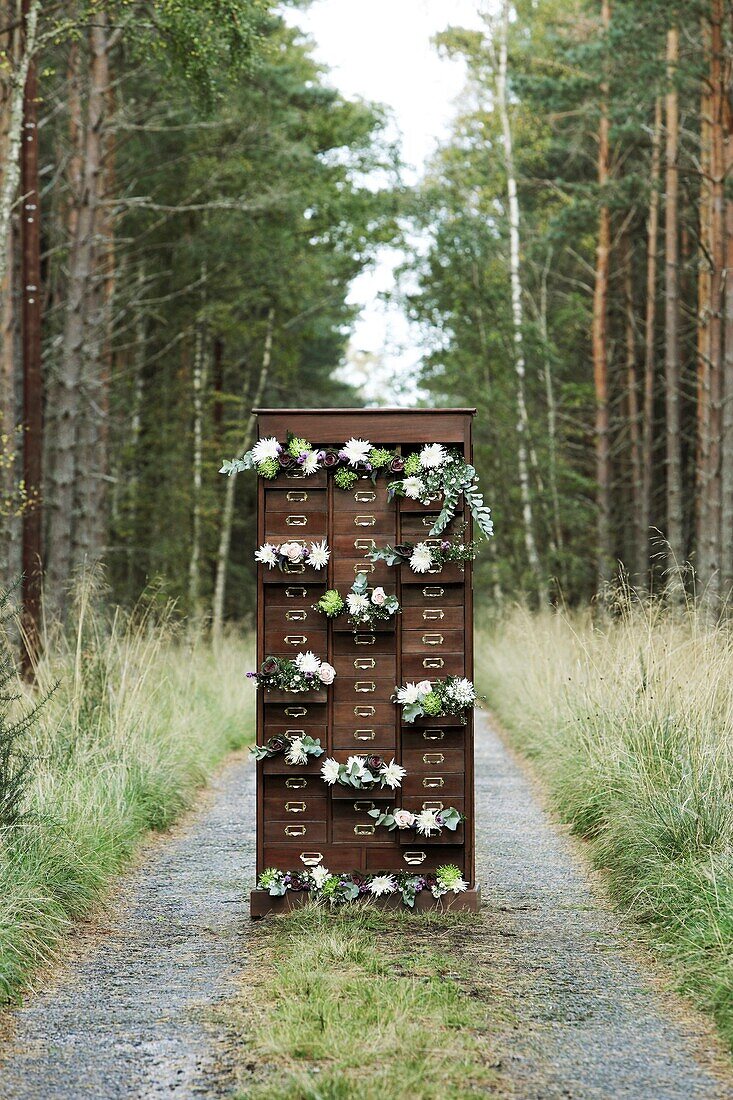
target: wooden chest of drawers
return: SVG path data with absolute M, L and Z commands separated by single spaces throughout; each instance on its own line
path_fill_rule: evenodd
M 335 666 L 336 678 L 324 693 L 296 695 L 258 691 L 257 740 L 260 745 L 273 736 L 317 736 L 326 753 L 304 765 L 289 765 L 283 755 L 258 763 L 257 824 L 257 873 L 271 866 L 285 871 L 324 866 L 334 872 L 427 873 L 446 863 L 456 864 L 474 888 L 473 723 L 470 710 L 465 724 L 453 716 L 419 719 L 414 725 L 402 722 L 402 708 L 393 701 L 396 685 L 451 675 L 473 678 L 473 624 L 471 563 L 451 564 L 419 575 L 408 566 L 369 562 L 368 551 L 403 542 L 436 544 L 429 532 L 441 505 L 388 497 L 389 474 L 372 479 L 363 473 L 350 489 L 342 491 L 324 469 L 308 477 L 287 469 L 271 481 L 259 477 L 257 544 L 326 541 L 331 552 L 327 568 L 318 571 L 306 564 L 291 564 L 282 569 L 259 565 L 257 629 L 258 664 L 268 655 L 293 658 L 306 649 Z M 258 410 L 258 437 L 285 440 L 290 430 L 319 447 L 338 447 L 352 437 L 408 455 L 427 443 L 441 442 L 471 459 L 471 410 L 333 410 Z M 357 630 L 330 620 L 313 607 L 327 589 L 337 588 L 344 596 L 360 571 L 366 572 L 370 589 L 378 585 L 397 597 L 402 610 L 391 623 Z M 408 772 L 396 790 L 357 790 L 326 785 L 319 772 L 326 756 L 344 762 L 353 754 L 373 754 L 400 763 Z M 376 826 L 368 810 L 386 805 L 416 812 L 453 806 L 467 817 L 457 830 L 430 837 Z M 445 531 L 448 538 L 469 517 L 458 515 Z

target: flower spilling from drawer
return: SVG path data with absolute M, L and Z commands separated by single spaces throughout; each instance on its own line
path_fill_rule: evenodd
M 394 700 L 403 707 L 403 722 L 412 723 L 418 718 L 426 716 L 431 717 L 454 715 L 465 721 L 465 712 L 475 704 L 476 698 L 475 690 L 471 680 L 453 676 L 442 680 L 426 680 L 396 688 Z
M 274 735 L 267 740 L 264 745 L 257 745 L 249 749 L 257 761 L 274 758 L 284 752 L 287 763 L 294 766 L 307 764 L 309 757 L 319 758 L 324 751 L 319 739 L 314 739 L 307 735 L 286 736 L 282 735 Z
M 289 891 L 306 893 L 314 900 L 326 901 L 332 904 L 340 904 L 355 900 L 360 897 L 378 897 L 401 894 L 403 903 L 410 908 L 414 907 L 416 895 L 427 889 L 436 900 L 450 893 L 457 895 L 468 889 L 468 884 L 463 878 L 459 867 L 447 864 L 438 868 L 435 874 L 415 875 L 404 872 L 390 874 L 330 873 L 327 868 L 319 866 L 306 871 L 285 871 L 269 868 L 262 872 L 257 883 L 259 889 L 266 890 L 273 897 L 283 896 Z
M 374 562 L 385 561 L 388 566 L 409 565 L 413 572 L 421 574 L 449 563 L 458 563 L 462 565 L 465 561 L 475 560 L 477 543 L 473 541 L 465 543 L 458 538 L 452 540 L 442 540 L 437 544 L 422 542 L 415 544 L 408 542 L 393 546 L 388 543 L 385 547 L 371 549 L 366 556 Z
M 332 665 L 320 659 L 310 651 L 298 654 L 294 660 L 272 656 L 265 657 L 258 672 L 247 673 L 248 677 L 257 680 L 257 687 L 263 687 L 268 690 L 279 690 L 297 693 L 321 690 L 323 686 L 331 685 L 336 675 L 336 671 Z
M 325 539 L 319 542 L 312 542 L 309 547 L 302 543 L 294 541 L 278 544 L 265 543 L 256 551 L 254 556 L 256 561 L 261 564 L 266 565 L 271 569 L 276 566 L 282 570 L 284 566 L 303 563 L 312 567 L 317 571 L 325 568 L 330 557 L 330 551 Z
M 449 449 L 438 443 L 424 445 L 421 450 L 407 457 L 402 477 L 387 484 L 389 499 L 396 495 L 419 501 L 427 506 L 442 497 L 443 501 L 440 513 L 430 531 L 431 535 L 440 534 L 452 519 L 458 509 L 462 494 L 477 526 L 486 539 L 494 534 L 490 510 L 485 504 L 478 488 L 478 477 L 475 469 L 456 449 Z
M 404 460 L 400 454 L 393 450 L 373 445 L 367 440 L 352 438 L 339 447 L 319 448 L 306 439 L 288 432 L 284 446 L 275 436 L 261 439 L 240 458 L 224 461 L 220 472 L 229 475 L 253 469 L 261 476 L 267 479 L 276 478 L 281 471 L 299 467 L 305 477 L 324 469 L 336 471 L 339 487 L 349 489 L 358 478 L 359 472 L 372 474 L 375 478 L 379 470 L 398 475 L 404 468 Z
M 393 760 L 389 764 L 378 755 L 360 756 L 350 756 L 345 764 L 329 757 L 322 765 L 321 773 L 324 780 L 329 786 L 337 784 L 356 789 L 372 788 L 377 787 L 394 789 L 400 786 L 407 771 Z
M 348 618 L 355 631 L 371 627 L 377 622 L 388 620 L 401 610 L 397 597 L 393 595 L 387 595 L 381 586 L 374 587 L 370 593 L 366 573 L 358 572 L 350 591 L 344 599 L 336 589 L 328 590 L 313 607 L 329 618 L 335 618 L 346 612 Z
M 428 837 L 441 834 L 444 827 L 450 831 L 455 831 L 465 819 L 465 815 L 453 807 L 447 807 L 439 810 L 425 809 L 416 814 L 406 809 L 389 809 L 385 811 L 377 808 L 368 811 L 369 816 L 373 817 L 377 826 L 385 826 L 389 831 L 410 829 L 420 836 Z

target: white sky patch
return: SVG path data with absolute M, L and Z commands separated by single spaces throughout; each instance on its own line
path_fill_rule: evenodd
M 330 80 L 347 98 L 356 96 L 387 105 L 393 115 L 406 164 L 405 182 L 414 183 L 440 140 L 446 137 L 465 78 L 465 65 L 460 61 L 441 58 L 430 39 L 450 25 L 483 28 L 478 0 L 315 0 L 309 9 L 285 11 L 285 17 L 315 39 L 314 57 L 330 69 Z M 342 378 L 360 386 L 367 401 L 382 404 L 412 404 L 422 396 L 415 380 L 423 350 L 419 331 L 398 307 L 377 297 L 394 289 L 394 269 L 405 259 L 398 250 L 384 248 L 374 267 L 354 280 L 348 300 L 361 308 Z

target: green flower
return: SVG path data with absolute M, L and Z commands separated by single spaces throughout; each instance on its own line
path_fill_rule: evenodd
M 281 467 L 277 460 L 272 458 L 265 458 L 257 465 L 258 473 L 263 477 L 269 479 L 276 477 Z
M 436 877 L 442 886 L 448 890 L 452 889 L 455 884 L 462 880 L 462 872 L 456 865 L 443 865 L 437 868 Z
M 328 617 L 336 616 L 342 612 L 344 607 L 344 602 L 338 591 L 339 590 L 328 590 L 319 600 L 317 604 L 317 608 Z
M 288 451 L 291 456 L 296 459 L 304 452 L 312 450 L 311 444 L 306 439 L 299 437 L 293 437 L 288 444 Z
M 419 455 L 418 453 L 413 453 L 406 459 L 405 463 L 404 472 L 406 476 L 413 476 L 419 474 L 421 470 Z
M 421 705 L 425 713 L 432 716 L 436 716 L 440 714 L 442 710 L 442 704 L 440 698 L 435 691 L 432 691 L 421 700 Z
M 383 448 L 372 448 L 369 457 L 369 462 L 375 470 L 383 467 L 390 461 L 392 456 L 391 452 Z
M 267 868 L 260 876 L 258 885 L 262 889 L 267 889 L 275 881 L 276 881 L 280 873 L 278 870 L 271 868 Z
M 331 900 L 337 897 L 340 885 L 340 880 L 336 875 L 332 875 L 327 879 L 326 879 L 320 891 L 322 897 Z
M 358 481 L 358 473 L 341 467 L 334 475 L 334 483 L 340 488 L 344 490 L 349 490 Z

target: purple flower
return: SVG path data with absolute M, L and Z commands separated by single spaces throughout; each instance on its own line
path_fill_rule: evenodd
M 290 466 L 292 462 L 291 456 L 287 452 L 283 452 L 278 455 L 278 462 L 282 468 L 286 468 Z
M 338 464 L 339 456 L 334 450 L 329 450 L 324 452 L 321 452 L 324 456 L 322 460 L 325 467 L 330 468 Z
M 263 661 L 260 668 L 260 673 L 264 676 L 268 676 L 274 674 L 278 669 L 278 662 L 276 658 L 270 656 Z
M 251 671 L 246 673 L 246 677 L 249 678 L 256 678 L 258 674 L 259 673 Z
M 366 761 L 366 765 L 369 771 L 373 774 L 379 771 L 383 764 L 383 760 L 381 756 L 375 754 L 367 756 Z
M 328 453 L 324 450 L 319 450 L 317 453 L 317 458 L 319 462 L 324 462 L 326 458 L 326 453 Z
M 364 469 L 367 471 L 371 471 L 372 467 L 371 463 L 365 461 L 364 465 Z
M 391 461 L 389 465 L 389 470 L 393 473 L 400 473 L 404 471 L 405 464 L 404 459 L 400 456 L 395 456 Z
M 348 456 L 346 452 L 342 450 L 338 452 L 338 458 L 342 461 L 348 461 Z
M 305 463 L 305 459 L 306 457 L 305 453 L 301 453 L 296 460 L 299 465 L 303 465 Z
M 441 543 L 441 549 L 445 551 L 449 549 L 451 545 L 449 541 L 445 540 L 444 539 Z

